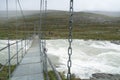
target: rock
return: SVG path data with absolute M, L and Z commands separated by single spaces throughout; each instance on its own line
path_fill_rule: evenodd
M 92 80 L 120 80 L 120 74 L 112 74 L 100 73 L 96 73 L 91 75 L 93 76 L 89 79 Z
M 101 73 L 96 73 L 91 75 L 93 76 L 89 78 L 91 79 L 81 79 L 84 80 L 120 80 L 120 74 L 113 74 Z
M 110 42 L 118 45 L 120 45 L 120 41 L 118 40 L 119 41 L 115 40 L 117 41 L 112 41 Z
M 109 78 L 113 76 L 112 74 L 99 73 L 95 73 L 97 74 L 92 74 L 92 77 L 99 78 Z

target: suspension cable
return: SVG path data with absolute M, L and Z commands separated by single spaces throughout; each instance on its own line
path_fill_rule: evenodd
M 18 18 L 17 11 L 17 0 L 15 0 L 16 8 L 16 44 L 17 42 L 17 37 L 18 31 L 17 33 L 18 29 L 18 26 L 17 21 L 18 23 L 18 19 L 17 16 Z
M 25 23 L 26 21 L 23 10 L 21 4 L 20 5 L 20 0 L 17 0 L 20 10 L 21 13 L 24 21 Z
M 42 27 L 44 27 L 45 24 L 43 23 L 45 22 L 43 18 L 42 23 L 43 24 L 41 27 L 41 34 L 42 44 L 42 48 L 44 48 L 44 38 L 43 40 L 44 36 L 43 31 L 42 32 Z M 44 5 L 45 7 L 45 0 L 43 0 L 43 1 L 42 5 L 43 3 L 42 8 L 42 17 L 45 18 L 45 13 L 44 15 L 45 9 Z
M 11 75 L 11 66 L 10 55 L 11 57 L 10 52 L 10 46 L 9 33 L 9 29 L 8 22 L 9 18 L 8 13 L 9 3 L 8 5 L 8 0 L 6 0 L 6 13 L 7 19 L 6 17 L 7 21 L 8 33 L 8 76 L 10 79 Z
M 48 72 L 47 65 L 47 54 L 45 52 L 44 56 L 45 54 L 45 70 L 46 76 L 46 80 L 49 80 Z M 44 26 L 47 27 L 46 22 L 47 10 L 47 0 L 45 0 L 45 14 L 44 18 L 45 22 L 44 20 Z M 44 34 L 44 47 L 46 51 L 46 44 L 45 33 Z
M 27 26 L 27 24 L 26 21 L 27 23 L 25 16 L 21 5 L 20 0 L 17 0 L 20 10 L 21 13 L 24 21 L 24 25 Z M 25 36 L 26 38 L 26 35 Z
M 40 0 L 40 10 L 39 19 L 40 17 L 39 21 L 40 19 L 39 24 L 39 39 L 40 37 L 41 32 L 42 20 L 42 6 L 43 0 Z
M 39 33 L 39 38 L 40 44 L 39 42 L 40 46 L 39 44 L 40 49 L 40 55 L 42 51 L 41 50 L 42 50 L 41 47 L 41 32 L 42 20 L 42 1 L 44 0 L 40 0 L 40 7 L 39 14 L 39 18 L 40 22 L 39 20 L 39 26 L 38 31 L 39 29 L 38 35 Z
M 44 5 L 44 27 L 47 27 L 46 23 L 47 11 L 47 0 L 45 0 Z M 46 48 L 46 41 L 45 36 L 46 36 L 44 32 L 43 36 L 44 40 L 44 45 Z
M 73 21 L 73 0 L 70 0 L 70 14 L 69 25 L 69 29 L 68 42 L 69 42 L 68 53 L 69 58 L 67 63 L 68 71 L 67 76 L 67 80 L 71 80 L 71 69 L 72 63 L 71 59 L 72 51 L 72 45 L 71 47 L 72 43 L 72 35 Z
M 25 29 L 23 30 L 26 30 L 27 25 L 24 13 L 21 5 L 20 0 L 17 0 L 20 10 L 21 13 L 23 18 L 24 22 Z M 28 45 L 27 40 L 27 36 L 25 32 L 25 38 L 24 36 L 25 40 L 25 54 L 27 51 L 27 43 Z
M 16 8 L 16 47 L 17 59 L 17 66 L 19 62 L 18 57 L 18 42 L 17 37 L 18 39 L 17 35 L 18 37 L 17 33 L 18 35 L 18 26 L 17 21 L 18 23 L 18 19 L 17 16 L 18 18 L 17 11 L 17 0 L 15 0 Z

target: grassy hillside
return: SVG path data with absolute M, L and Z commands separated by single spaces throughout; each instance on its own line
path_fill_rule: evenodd
M 112 17 L 98 14 L 83 12 L 75 12 L 74 15 L 73 34 L 73 38 L 82 39 L 92 39 L 109 40 L 120 40 L 120 17 Z M 46 19 L 43 14 L 42 19 L 42 31 L 47 39 L 56 38 L 68 38 L 68 27 L 69 17 L 69 13 L 65 11 L 56 11 L 52 10 L 54 11 L 48 11 L 47 14 Z M 39 23 L 39 15 L 36 10 L 36 12 L 34 14 L 28 15 L 25 16 L 26 20 L 24 21 L 23 18 L 19 17 L 17 22 L 18 30 L 18 37 L 22 37 L 26 35 L 30 35 L 27 33 L 33 33 L 34 31 L 32 30 L 36 29 L 38 33 Z M 0 24 L 0 38 L 5 37 L 7 36 L 6 32 L 8 32 L 12 35 L 11 38 L 15 38 L 15 27 L 16 23 L 15 18 L 11 18 L 13 19 L 9 21 L 8 24 Z M 22 24 L 24 23 L 22 22 L 27 22 L 27 24 Z M 5 29 L 3 28 L 7 28 L 7 30 Z M 32 27 L 35 26 L 36 28 Z
M 120 38 L 120 19 L 118 16 L 117 18 L 103 15 L 90 13 L 80 12 L 76 12 L 75 14 L 74 12 L 74 16 L 73 20 L 74 18 L 73 31 L 73 38 L 82 39 L 92 39 L 109 40 L 119 40 Z M 69 17 L 67 12 L 59 12 L 55 14 L 53 11 L 54 15 L 50 16 L 48 12 L 48 15 L 46 20 L 47 26 L 43 26 L 43 30 L 46 31 L 46 36 L 54 38 L 67 38 L 68 34 L 68 23 Z M 47 34 L 47 32 L 51 33 L 52 34 Z M 50 13 L 52 14 L 52 12 Z

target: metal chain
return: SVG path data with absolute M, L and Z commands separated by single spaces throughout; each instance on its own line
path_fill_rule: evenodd
M 72 45 L 71 47 L 72 41 L 72 35 L 73 21 L 73 0 L 70 0 L 70 13 L 69 26 L 69 30 L 68 43 L 69 41 L 68 54 L 69 58 L 67 63 L 68 71 L 67 76 L 67 80 L 71 80 L 71 69 L 72 63 L 71 59 L 72 51 Z

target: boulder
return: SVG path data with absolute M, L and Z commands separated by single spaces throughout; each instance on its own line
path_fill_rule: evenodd
M 93 76 L 89 79 L 92 80 L 120 80 L 120 74 L 112 74 L 100 73 L 96 73 L 91 75 Z

